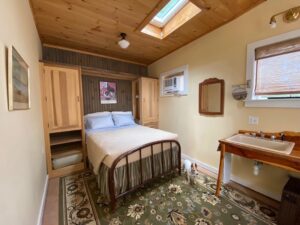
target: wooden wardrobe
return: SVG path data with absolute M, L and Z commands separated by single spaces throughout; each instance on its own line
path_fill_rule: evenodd
M 154 128 L 158 128 L 159 116 L 159 86 L 158 79 L 154 78 L 142 77 L 132 82 L 133 104 L 133 114 L 136 120 L 142 125 Z
M 40 74 L 42 98 L 45 144 L 48 173 L 50 177 L 61 176 L 65 175 L 84 169 L 85 155 L 85 139 L 83 122 L 82 91 L 80 68 L 76 67 L 65 67 L 54 65 L 48 65 L 41 62 L 41 69 Z

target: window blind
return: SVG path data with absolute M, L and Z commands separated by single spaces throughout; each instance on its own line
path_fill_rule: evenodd
M 292 52 L 294 51 L 284 54 L 277 54 L 276 56 L 270 57 L 261 58 L 257 60 L 256 70 L 256 78 L 255 95 L 267 95 L 290 94 L 296 94 L 300 93 L 300 51 Z
M 297 38 L 296 38 L 280 42 L 265 46 L 255 49 L 255 59 L 257 60 L 261 59 L 275 56 L 289 53 L 293 52 L 300 51 L 300 37 L 299 37 Z

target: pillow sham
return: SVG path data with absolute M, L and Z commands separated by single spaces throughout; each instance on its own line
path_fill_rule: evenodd
M 109 128 L 114 127 L 114 123 L 111 115 L 109 114 L 110 115 L 98 116 L 94 116 L 86 118 L 86 128 L 89 129 L 94 129 Z
M 114 114 L 112 115 L 115 126 L 120 126 L 135 125 L 135 124 L 132 114 Z

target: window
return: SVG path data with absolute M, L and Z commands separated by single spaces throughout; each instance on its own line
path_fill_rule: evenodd
M 139 28 L 143 33 L 150 35 L 156 38 L 163 39 L 169 35 L 181 26 L 187 22 L 199 13 L 201 12 L 201 9 L 188 0 L 170 0 L 166 5 L 162 6 L 161 10 L 154 15 L 149 14 L 149 16 L 144 20 L 149 21 L 148 24 L 142 24 L 143 26 Z
M 150 24 L 161 28 L 166 25 L 167 22 L 177 13 L 188 3 L 188 0 L 170 0 L 168 4 L 159 11 L 156 15 L 151 21 Z
M 251 86 L 248 91 L 248 96 L 245 105 L 251 107 L 283 107 L 300 108 L 300 31 L 295 31 L 283 35 L 251 44 L 248 47 L 247 80 L 251 81 Z

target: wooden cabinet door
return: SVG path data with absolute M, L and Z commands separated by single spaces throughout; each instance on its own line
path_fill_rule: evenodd
M 150 78 L 146 78 L 142 77 L 140 81 L 140 111 L 141 119 L 140 117 L 142 124 L 143 124 L 151 122 L 158 122 L 158 95 L 159 91 L 158 84 L 158 80 L 156 79 Z
M 80 87 L 80 82 L 79 71 L 76 69 L 64 68 L 58 67 L 44 66 L 44 77 L 45 99 L 47 108 L 48 118 L 48 127 L 50 131 L 55 131 L 82 128 L 81 118 Z

